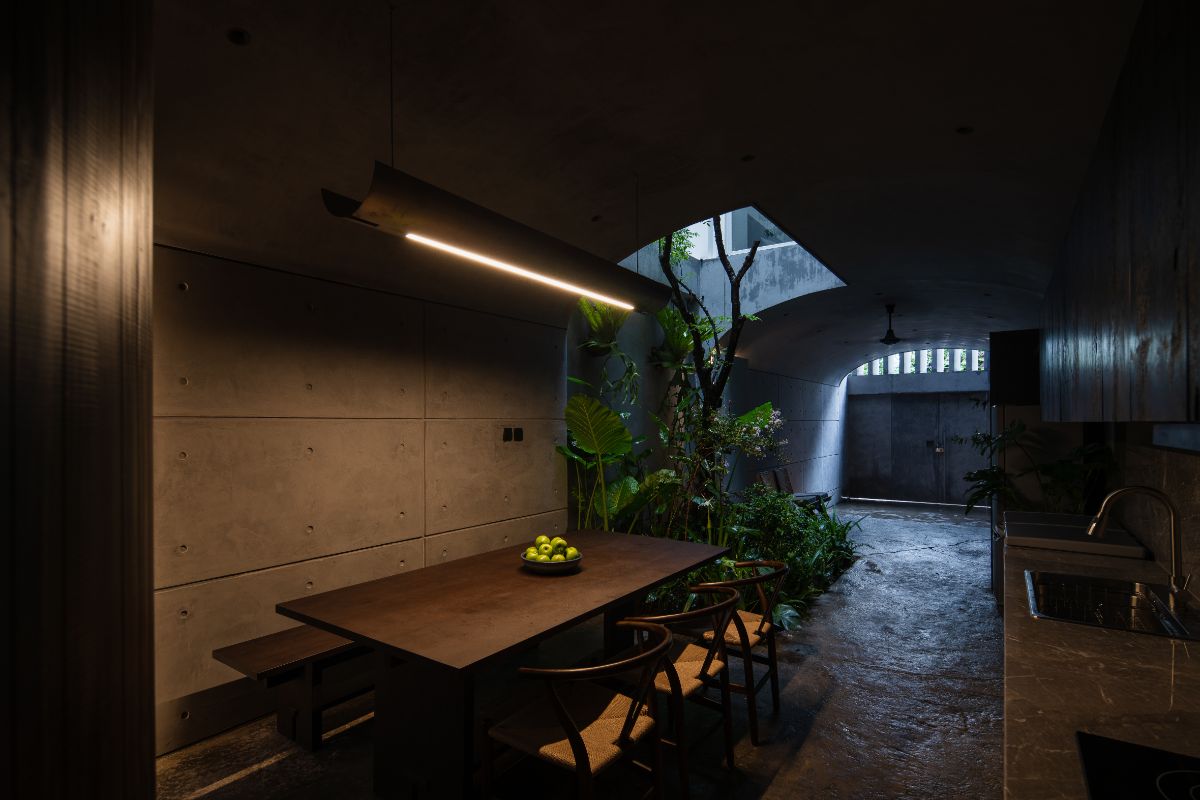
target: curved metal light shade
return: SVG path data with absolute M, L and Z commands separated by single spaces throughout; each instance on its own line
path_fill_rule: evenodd
M 376 161 L 370 190 L 362 202 L 322 189 L 325 206 L 334 215 L 364 223 L 384 231 L 486 266 L 496 268 L 567 291 L 615 304 L 653 311 L 666 304 L 669 288 L 622 267 Z

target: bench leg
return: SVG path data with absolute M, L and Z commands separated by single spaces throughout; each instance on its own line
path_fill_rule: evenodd
M 310 751 L 315 751 L 320 748 L 322 740 L 322 711 L 314 705 L 316 694 L 316 673 L 312 664 L 305 667 L 304 675 L 279 686 L 278 693 L 277 730 L 283 735 Z

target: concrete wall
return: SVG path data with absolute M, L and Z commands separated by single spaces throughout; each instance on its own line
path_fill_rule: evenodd
M 846 382 L 830 385 L 747 368 L 735 370 L 729 391 L 731 410 L 741 413 L 769 400 L 781 413 L 785 423 L 779 434 L 788 442 L 775 457 L 738 464 L 734 486 L 742 486 L 753 480 L 757 471 L 782 467 L 788 470 L 795 491 L 808 493 L 827 492 L 836 500 L 841 496 L 844 428 L 843 424 L 846 405 Z
M 874 394 L 949 392 L 987 392 L 989 388 L 989 373 L 985 371 L 940 372 L 888 375 L 872 375 L 862 376 L 852 373 L 847 377 L 848 391 L 850 395 Z
M 159 751 L 211 733 L 205 702 L 241 676 L 210 658 L 212 649 L 295 625 L 273 611 L 277 602 L 520 542 L 541 531 L 565 530 L 565 472 L 553 447 L 564 435 L 561 417 L 565 393 L 564 328 L 500 317 L 158 246 L 155 255 L 154 358 L 154 515 L 156 679 Z M 523 442 L 502 442 L 506 425 L 524 428 Z M 246 715 L 258 708 L 247 700 Z
M 792 243 L 760 249 L 757 253 L 754 264 L 744 279 L 741 294 L 744 313 L 753 314 L 799 296 L 845 286 L 843 282 L 800 245 Z M 714 317 L 729 314 L 728 279 L 719 260 L 715 258 L 694 258 L 677 267 L 678 273 L 685 283 L 703 297 Z M 658 245 L 654 243 L 619 262 L 625 267 L 655 281 L 666 283 L 658 260 Z M 737 270 L 745 259 L 746 252 L 729 254 L 730 263 Z
M 961 504 L 967 487 L 962 477 L 966 472 L 987 466 L 987 461 L 966 442 L 973 433 L 989 429 L 985 394 L 957 392 L 932 393 L 851 394 L 845 406 L 844 489 L 846 496 Z

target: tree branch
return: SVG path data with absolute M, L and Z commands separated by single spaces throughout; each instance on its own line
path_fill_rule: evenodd
M 739 285 L 741 280 L 749 270 L 753 263 L 758 249 L 760 245 L 760 240 L 755 240 L 749 252 L 745 258 L 741 267 L 736 276 L 736 280 Z
M 670 285 L 674 302 L 688 326 L 692 341 L 692 350 L 695 369 L 702 389 L 711 382 L 711 371 L 706 364 L 705 355 L 705 344 L 700 336 L 695 315 L 690 309 L 683 291 L 683 285 L 675 273 L 670 261 L 674 232 L 661 239 L 659 257 L 660 267 Z M 696 296 L 691 290 L 687 289 L 689 294 Z
M 714 215 L 711 220 L 713 225 L 716 245 L 719 259 L 725 271 L 729 281 L 732 285 L 736 279 L 731 263 L 729 260 L 725 247 L 720 219 L 720 215 Z

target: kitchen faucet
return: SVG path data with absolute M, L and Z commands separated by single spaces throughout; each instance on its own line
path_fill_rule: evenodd
M 1170 520 L 1171 563 L 1170 578 L 1170 595 L 1169 603 L 1172 610 L 1182 611 L 1185 601 L 1184 593 L 1192 576 L 1183 574 L 1183 558 L 1178 511 L 1174 504 L 1164 492 L 1149 486 L 1128 486 L 1112 491 L 1104 498 L 1098 511 L 1087 528 L 1087 535 L 1102 537 L 1106 530 L 1111 509 L 1115 501 L 1128 494 L 1145 494 L 1160 501 L 1168 509 Z

